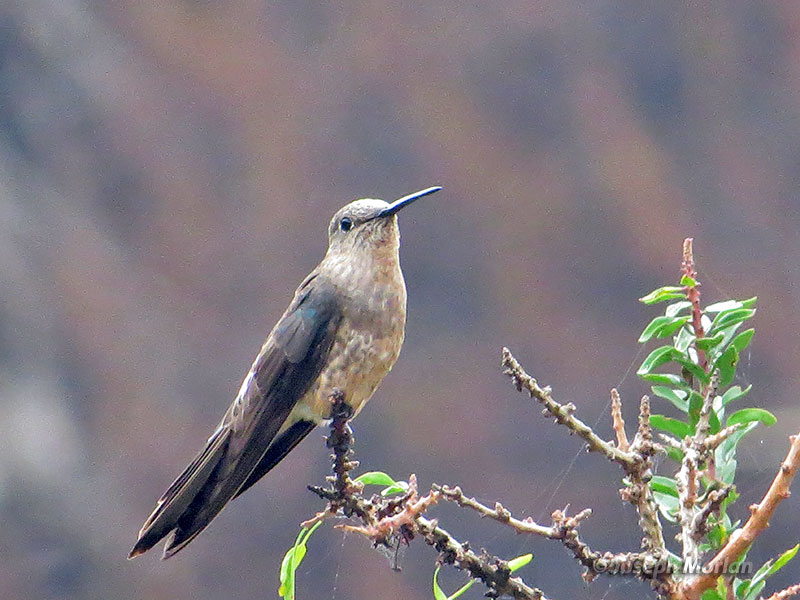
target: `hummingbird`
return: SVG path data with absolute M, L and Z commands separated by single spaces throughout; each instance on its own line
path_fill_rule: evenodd
M 403 341 L 406 317 L 406 288 L 399 261 L 399 231 L 396 213 L 419 199 L 442 189 L 435 185 L 389 203 L 375 199 L 358 199 L 344 206 L 332 217 L 328 229 L 328 249 L 322 261 L 299 285 L 290 304 L 268 336 L 228 410 L 199 453 L 157 501 L 155 508 L 142 527 L 128 558 L 142 554 L 167 537 L 162 558 L 168 558 L 186 547 L 230 501 L 246 491 L 288 454 L 310 431 L 330 418 L 332 394 L 341 395 L 356 416 L 397 361 Z

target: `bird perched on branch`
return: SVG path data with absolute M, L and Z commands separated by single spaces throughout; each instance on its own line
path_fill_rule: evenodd
M 299 286 L 290 305 L 270 333 L 243 382 L 237 396 L 205 446 L 157 502 L 156 507 L 143 526 L 128 558 L 136 557 L 167 537 L 163 558 L 169 558 L 190 543 L 232 499 L 244 492 L 283 459 L 312 429 L 330 417 L 332 395 L 341 395 L 357 415 L 397 360 L 404 337 L 406 313 L 406 289 L 399 263 L 399 233 L 396 212 L 422 197 L 441 190 L 433 186 L 390 203 L 366 198 L 349 203 L 334 215 L 328 229 L 329 246 L 324 258 Z

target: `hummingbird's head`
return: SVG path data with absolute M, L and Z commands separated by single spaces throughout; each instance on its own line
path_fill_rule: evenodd
M 348 253 L 362 248 L 367 249 L 386 248 L 397 249 L 399 242 L 399 234 L 396 213 L 401 209 L 422 197 L 439 191 L 442 187 L 431 187 L 401 198 L 391 203 L 376 199 L 362 199 L 353 201 L 342 208 L 334 215 L 329 225 L 329 246 L 328 253 Z

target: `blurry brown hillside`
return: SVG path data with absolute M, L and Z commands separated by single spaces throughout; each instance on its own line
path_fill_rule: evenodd
M 164 564 L 149 555 L 130 563 L 124 558 L 153 502 L 211 432 L 296 285 L 324 253 L 327 220 L 343 203 L 358 197 L 392 198 L 437 183 L 446 189 L 402 214 L 403 263 L 410 294 L 407 342 L 397 366 L 354 426 L 362 467 L 460 485 L 488 502 L 499 488 L 508 507 L 540 519 L 563 504 L 596 509 L 583 534 L 621 548 L 639 537 L 611 485 L 616 468 L 591 455 L 574 461 L 579 444 L 560 435 L 513 391 L 499 370 L 500 347 L 507 344 L 534 374 L 608 430 L 607 390 L 616 384 L 630 400 L 647 390 L 634 377 L 637 335 L 652 314 L 635 299 L 658 285 L 675 282 L 681 240 L 693 235 L 706 298 L 760 296 L 755 341 L 743 368 L 755 399 L 783 419 L 777 427 L 754 434 L 742 462 L 744 506 L 764 489 L 800 420 L 800 301 L 800 3 L 758 3 L 515 1 L 485 3 L 321 2 L 24 0 L 0 5 L 0 599 L 274 598 L 280 558 L 297 533 L 297 523 L 321 507 L 304 485 L 323 481 L 328 466 L 321 433 L 313 435 L 265 481 L 231 505 L 187 551 Z M 433 552 L 421 545 L 408 550 L 400 575 L 362 541 L 328 529 L 313 538 L 298 588 L 303 598 L 430 598 Z M 454 533 L 506 556 L 535 552 L 526 578 L 560 598 L 630 598 L 645 588 L 601 581 L 585 588 L 570 557 L 544 542 L 511 538 L 490 523 L 451 521 Z M 751 558 L 761 561 L 795 544 L 800 501 L 792 498 Z M 443 519 L 463 516 L 442 507 Z M 775 586 L 797 581 L 789 572 Z

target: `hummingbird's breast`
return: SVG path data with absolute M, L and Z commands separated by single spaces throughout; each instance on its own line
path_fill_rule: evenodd
M 328 418 L 330 413 L 330 397 L 337 389 L 344 393 L 347 402 L 357 414 L 371 397 L 380 383 L 396 362 L 403 342 L 406 317 L 406 288 L 395 250 L 394 256 L 372 256 L 375 260 L 369 265 L 349 263 L 343 266 L 334 282 L 342 296 L 342 319 L 329 354 L 327 364 L 296 409 L 295 417 L 310 419 L 318 423 Z

